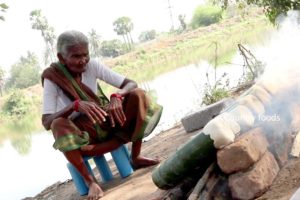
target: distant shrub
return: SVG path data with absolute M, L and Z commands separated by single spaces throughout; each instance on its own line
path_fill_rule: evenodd
M 101 47 L 101 55 L 105 57 L 114 57 L 112 58 L 125 54 L 127 50 L 126 49 L 126 45 L 119 40 L 115 39 L 111 40 L 102 42 Z
M 3 109 L 4 113 L 13 116 L 18 117 L 22 117 L 27 114 L 30 110 L 31 105 L 30 101 L 22 91 L 18 89 L 16 89 L 11 93 L 6 101 L 3 106 Z
M 223 12 L 221 8 L 220 7 L 212 6 L 198 6 L 195 11 L 192 19 L 191 26 L 194 30 L 195 29 L 202 26 L 206 26 L 219 22 L 222 18 L 222 14 Z
M 144 42 L 149 41 L 155 39 L 157 35 L 155 30 L 148 30 L 150 31 L 145 31 L 140 34 L 139 37 L 138 36 L 140 42 Z

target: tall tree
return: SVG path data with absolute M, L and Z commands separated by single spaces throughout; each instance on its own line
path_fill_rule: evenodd
M 2 69 L 1 65 L 0 68 L 0 94 L 2 97 L 3 93 L 4 84 L 5 82 L 4 81 L 5 73 L 4 69 Z
M 264 11 L 271 22 L 275 23 L 276 17 L 281 14 L 285 14 L 290 10 L 296 9 L 300 9 L 300 1 L 298 0 L 236 0 L 236 2 L 244 2 L 250 5 L 251 4 L 257 5 L 264 8 Z M 211 0 L 214 2 L 219 2 L 226 8 L 228 5 L 230 1 L 228 0 Z
M 20 88 L 20 89 L 28 87 L 36 84 L 39 83 L 40 79 L 40 66 L 37 57 L 34 53 L 30 52 L 27 52 L 27 56 L 25 57 L 21 56 L 19 61 L 15 64 L 11 66 L 10 73 L 10 77 L 6 84 L 6 87 L 11 88 Z
M 130 18 L 128 17 L 121 17 L 119 18 L 113 22 L 114 30 L 118 35 L 122 35 L 123 38 L 125 43 L 128 45 L 129 49 L 131 49 L 133 42 L 131 35 L 131 31 L 133 30 L 133 24 Z
M 45 65 L 50 64 L 48 63 L 53 62 L 56 60 L 56 56 L 54 44 L 56 39 L 56 37 L 54 33 L 54 28 L 49 25 L 48 22 L 48 21 L 45 16 L 42 15 L 41 10 L 33 10 L 30 14 L 30 20 L 32 23 L 32 28 L 36 30 L 40 30 L 46 46 L 45 45 L 44 61 Z
M 97 33 L 95 29 L 90 29 L 92 30 L 88 33 L 88 37 L 90 46 L 89 50 L 90 48 L 90 55 L 93 57 L 100 57 L 101 55 L 101 36 L 97 34 Z
M 4 3 L 0 3 L 0 6 L 1 12 L 6 12 L 6 11 L 9 7 Z M 0 20 L 4 21 L 5 20 L 4 16 L 0 15 Z
M 187 26 L 187 25 L 185 21 L 185 15 L 180 15 L 179 14 L 178 19 L 180 23 L 181 29 L 182 31 L 186 30 Z

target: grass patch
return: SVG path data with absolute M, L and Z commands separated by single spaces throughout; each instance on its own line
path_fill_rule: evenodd
M 141 55 L 143 55 L 142 61 L 138 59 L 141 56 L 131 56 L 118 62 L 123 64 L 112 67 L 117 71 L 138 82 L 142 82 L 151 80 L 158 75 L 189 64 L 198 62 L 202 60 L 214 60 L 215 56 L 215 49 L 213 43 L 218 42 L 218 51 L 219 63 L 223 63 L 231 61 L 237 49 L 237 44 L 241 43 L 244 44 L 256 44 L 262 42 L 265 38 L 264 33 L 272 29 L 272 27 L 264 16 L 255 16 L 246 20 L 233 23 L 225 22 L 227 21 L 222 22 L 217 25 L 213 25 L 202 30 L 197 30 L 191 33 L 194 36 L 189 38 L 184 35 L 177 41 L 166 46 L 158 51 L 147 51 Z

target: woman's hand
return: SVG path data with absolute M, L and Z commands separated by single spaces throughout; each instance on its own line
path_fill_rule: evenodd
M 126 120 L 126 118 L 123 109 L 122 104 L 122 100 L 121 96 L 114 96 L 112 95 L 110 99 L 110 102 L 107 108 L 107 111 L 109 115 L 109 117 L 111 124 L 112 127 L 115 127 L 115 123 L 117 122 L 122 126 L 123 126 Z
M 101 124 L 106 121 L 106 116 L 108 116 L 108 114 L 95 103 L 94 102 L 82 101 L 75 101 L 73 106 L 74 110 L 87 115 L 87 116 L 92 122 L 94 125 L 97 121 L 98 122 Z

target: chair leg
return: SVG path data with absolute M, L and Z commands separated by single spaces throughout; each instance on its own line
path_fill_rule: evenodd
M 128 152 L 127 148 L 123 145 L 122 144 L 119 148 L 111 152 L 112 157 L 120 174 L 122 178 L 124 178 L 132 174 L 133 173 L 133 169 L 130 163 L 129 153 Z
M 130 162 L 130 156 L 127 148 L 125 145 L 121 145 L 119 148 L 111 152 L 112 157 L 118 170 L 121 177 L 124 178 L 132 174 L 133 173 L 133 169 Z M 97 156 L 93 157 L 95 164 L 102 178 L 102 182 L 107 182 L 113 179 L 113 176 L 109 166 L 103 154 L 102 156 Z M 68 162 L 67 167 L 70 173 L 74 183 L 77 190 L 81 196 L 88 194 L 88 188 L 84 180 L 80 174 L 74 166 L 70 163 L 69 164 Z M 89 164 L 88 160 L 92 157 L 85 157 L 84 160 L 89 172 L 94 176 L 93 172 L 90 165 Z
M 69 164 L 68 162 L 67 167 L 70 173 L 74 183 L 77 190 L 80 194 L 82 196 L 88 194 L 88 189 L 87 185 L 86 185 L 84 180 L 80 174 L 74 166 L 70 163 Z M 91 168 L 88 162 L 88 160 L 86 160 L 85 163 L 90 173 L 93 175 L 92 169 Z
M 102 178 L 102 182 L 104 183 L 109 181 L 113 179 L 113 176 L 109 166 L 104 155 L 100 155 L 102 156 L 97 156 L 93 158 L 97 168 L 100 173 L 100 174 Z

